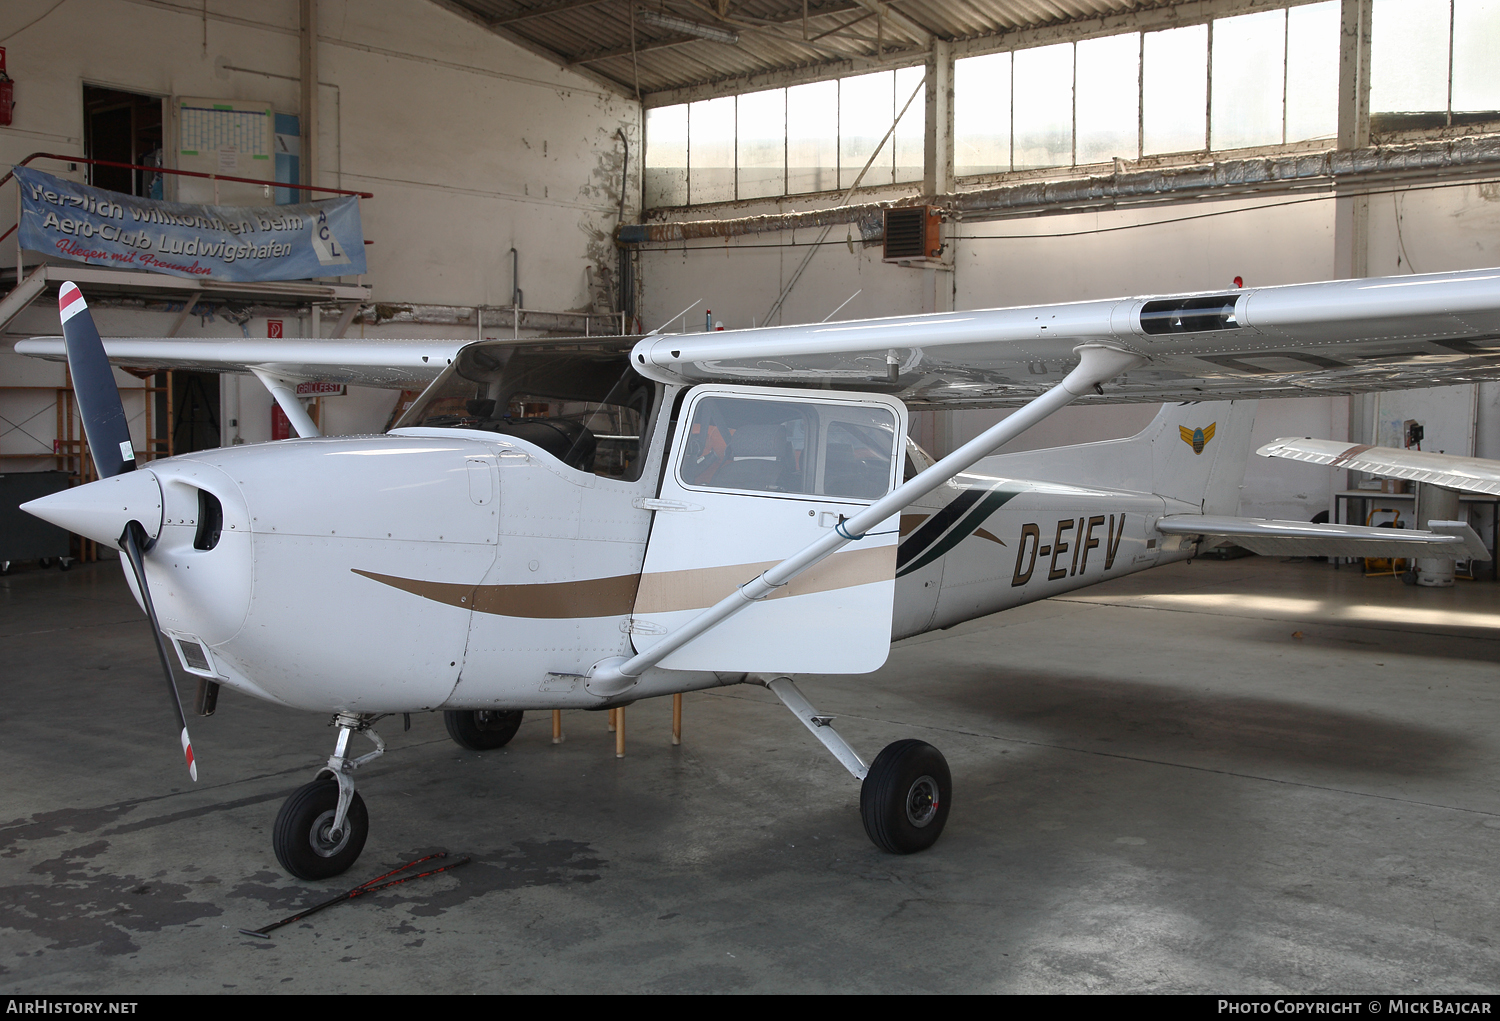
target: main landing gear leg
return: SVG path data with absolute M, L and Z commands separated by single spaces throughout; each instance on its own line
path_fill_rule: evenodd
M 831 725 L 832 717 L 819 715 L 789 677 L 782 676 L 762 682 L 812 732 L 862 785 L 860 803 L 862 820 L 869 838 L 880 848 L 891 853 L 908 854 L 928 848 L 936 842 L 945 825 L 951 802 L 951 775 L 945 760 L 938 750 L 925 742 L 914 740 L 897 741 L 887 746 L 868 767 Z
M 295 877 L 308 880 L 325 879 L 345 872 L 357 859 L 368 836 L 368 816 L 362 799 L 353 786 L 352 772 L 385 753 L 385 743 L 371 727 L 375 716 L 343 713 L 335 715 L 330 725 L 340 728 L 335 750 L 315 780 L 294 792 L 281 807 L 273 831 L 273 848 L 280 864 Z M 375 743 L 375 750 L 355 759 L 346 756 L 350 734 L 361 733 Z

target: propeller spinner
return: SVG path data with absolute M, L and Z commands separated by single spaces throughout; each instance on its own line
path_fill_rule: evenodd
M 69 368 L 90 451 L 100 480 L 137 470 L 127 421 L 114 376 L 101 339 L 78 286 L 66 281 L 60 290 L 59 303 Z M 185 758 L 192 780 L 197 781 L 196 763 L 181 702 L 172 674 L 166 643 L 150 593 L 145 571 L 144 554 L 154 542 L 145 525 L 133 518 L 127 522 L 117 544 L 131 568 L 148 615 L 173 706 L 181 729 L 180 737 Z

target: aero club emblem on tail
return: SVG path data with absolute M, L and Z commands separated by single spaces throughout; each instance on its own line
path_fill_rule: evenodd
M 1196 455 L 1201 454 L 1209 441 L 1213 439 L 1215 433 L 1216 423 L 1211 423 L 1206 427 L 1191 430 L 1184 426 L 1179 426 L 1179 430 L 1182 440 L 1190 445 Z

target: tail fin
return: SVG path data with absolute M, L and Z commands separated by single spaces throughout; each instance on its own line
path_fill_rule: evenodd
M 1088 485 L 1155 494 L 1200 507 L 1203 513 L 1235 515 L 1250 449 L 1257 401 L 1244 401 L 1165 404 L 1144 431 L 1126 438 L 993 456 L 980 462 L 975 470 L 1007 476 Z
M 1205 514 L 1236 514 L 1248 459 L 1257 401 L 1242 401 L 1164 405 L 1154 421 L 1131 441 L 1148 443 L 1151 451 L 1153 493 L 1200 506 Z

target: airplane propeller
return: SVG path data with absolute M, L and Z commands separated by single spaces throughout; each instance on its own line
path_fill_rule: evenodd
M 79 288 L 72 282 L 64 282 L 58 298 L 69 368 L 89 448 L 99 477 L 104 480 L 137 469 L 127 421 L 114 376 L 101 339 Z M 131 567 L 148 617 L 179 725 L 183 751 L 192 780 L 197 781 L 196 763 L 180 698 L 172 674 L 167 648 L 145 575 L 144 554 L 152 543 L 145 527 L 137 520 L 128 521 L 117 543 Z

